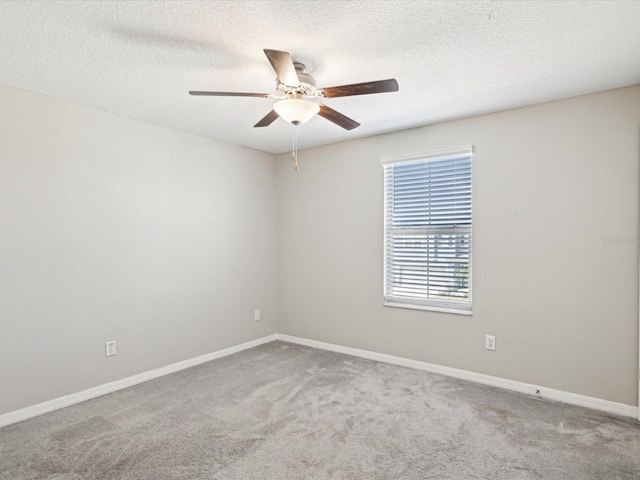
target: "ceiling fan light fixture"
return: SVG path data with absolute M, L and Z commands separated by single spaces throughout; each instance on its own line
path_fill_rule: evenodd
M 297 98 L 288 98 L 290 99 L 281 100 L 274 104 L 273 108 L 278 115 L 286 121 L 292 124 L 297 125 L 305 123 L 318 114 L 320 107 L 318 103 Z

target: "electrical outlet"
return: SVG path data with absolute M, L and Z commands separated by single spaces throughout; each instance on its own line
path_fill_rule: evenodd
M 254 311 L 254 320 L 257 321 L 261 320 L 261 313 L 259 309 L 258 309 Z
M 496 337 L 492 335 L 486 335 L 485 338 L 485 349 L 490 350 L 496 350 Z
M 105 356 L 107 357 L 116 355 L 116 341 L 110 341 L 105 343 Z

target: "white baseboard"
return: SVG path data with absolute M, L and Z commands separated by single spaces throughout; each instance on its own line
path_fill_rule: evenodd
M 283 341 L 331 351 L 382 362 L 430 372 L 523 393 L 534 395 L 539 397 L 628 417 L 638 418 L 639 412 L 638 407 L 601 399 L 525 383 L 473 372 L 390 355 L 312 340 L 281 334 L 276 334 L 277 338 Z
M 284 341 L 382 362 L 435 373 L 528 394 L 544 398 L 624 416 L 638 418 L 638 407 L 534 385 L 410 359 L 312 340 L 281 334 L 273 334 L 268 336 L 156 369 L 51 400 L 15 411 L 0 415 L 0 427 L 19 422 L 55 410 L 69 406 L 126 388 L 200 364 L 276 340 Z
M 0 415 L 0 427 L 15 423 L 55 410 L 69 406 L 107 394 L 129 387 L 200 364 L 276 340 L 278 334 L 273 334 L 268 336 L 197 357 L 189 359 L 166 366 L 101 385 L 15 411 Z

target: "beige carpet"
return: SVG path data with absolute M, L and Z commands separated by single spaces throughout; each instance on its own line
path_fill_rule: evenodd
M 109 395 L 0 429 L 0 479 L 98 480 L 259 479 L 414 479 L 461 480 L 484 479 L 632 480 L 640 478 L 640 425 L 636 421 L 414 370 L 279 342 L 273 342 Z

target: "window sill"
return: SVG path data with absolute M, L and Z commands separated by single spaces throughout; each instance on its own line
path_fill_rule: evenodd
M 454 314 L 470 316 L 472 315 L 472 310 L 466 310 L 431 306 L 411 304 L 387 301 L 384 301 L 384 306 L 388 307 L 392 307 L 412 309 L 431 311 Z

